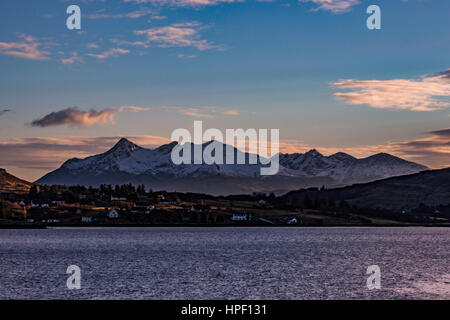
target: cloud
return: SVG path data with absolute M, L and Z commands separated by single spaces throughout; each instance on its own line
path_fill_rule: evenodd
M 64 64 L 72 64 L 77 62 L 80 63 L 84 62 L 84 60 L 83 58 L 79 56 L 77 52 L 73 52 L 69 58 L 62 58 L 61 61 Z
M 450 69 L 440 73 L 429 76 L 422 76 L 421 79 L 404 79 L 382 80 L 361 80 L 345 79 L 332 83 L 332 87 L 342 89 L 348 89 L 354 91 L 334 93 L 335 97 L 347 104 L 356 105 L 367 105 L 374 108 L 400 110 L 427 111 L 433 111 L 450 107 Z
M 179 113 L 188 116 L 198 118 L 204 118 L 209 119 L 214 118 L 218 115 L 235 116 L 239 114 L 239 111 L 235 109 L 225 110 L 212 106 L 206 107 L 162 107 L 163 109 L 174 110 Z
M 124 0 L 124 2 L 131 2 L 140 4 L 145 3 L 151 3 L 151 4 L 163 6 L 164 5 L 180 7 L 191 6 L 199 6 L 216 5 L 222 3 L 229 3 L 242 2 L 245 0 Z
M 119 108 L 119 112 L 127 111 L 136 112 L 149 111 L 152 109 L 149 107 L 144 107 L 134 106 L 124 105 Z
M 156 16 L 154 11 L 148 8 L 141 8 L 141 9 L 126 13 L 115 13 L 117 14 L 100 12 L 92 14 L 88 14 L 85 16 L 89 19 L 121 19 L 123 18 L 136 19 L 147 16 L 155 16 L 156 19 L 161 19 L 166 17 L 158 16 L 157 14 Z
M 223 114 L 226 115 L 234 116 L 239 115 L 239 111 L 235 109 L 231 109 L 231 110 L 224 111 Z
M 1 116 L 7 113 L 13 111 L 9 109 L 3 109 L 5 110 L 0 110 L 0 116 Z
M 0 54 L 13 56 L 25 59 L 34 60 L 46 60 L 50 59 L 50 52 L 39 49 L 45 44 L 40 43 L 37 39 L 29 35 L 20 34 L 19 37 L 23 40 L 20 42 L 0 42 Z
M 34 127 L 44 127 L 57 126 L 67 124 L 72 126 L 76 126 L 80 127 L 85 126 L 91 126 L 95 124 L 107 124 L 114 123 L 115 110 L 109 109 L 105 109 L 98 112 L 92 109 L 88 111 L 82 111 L 75 107 L 71 107 L 60 111 L 50 113 L 39 119 L 32 121 L 30 125 Z
M 208 109 L 204 110 L 197 108 L 177 108 L 177 111 L 182 114 L 185 115 L 198 118 L 213 118 L 214 116 L 208 112 L 211 112 Z
M 199 39 L 199 32 L 201 28 L 200 24 L 196 23 L 184 23 L 180 24 L 174 24 L 162 27 L 158 27 L 142 30 L 136 30 L 133 32 L 137 35 L 142 35 L 146 37 L 146 40 L 145 44 L 155 43 L 158 47 L 194 47 L 201 51 L 212 49 L 222 49 L 221 47 L 213 44 L 203 39 Z
M 317 5 L 317 7 L 313 10 L 317 11 L 318 10 L 323 10 L 330 11 L 337 14 L 350 11 L 352 7 L 360 3 L 360 1 L 358 0 L 300 0 L 300 2 L 311 2 Z
M 450 139 L 450 128 L 446 128 L 448 129 L 444 129 L 433 131 L 428 132 L 426 133 L 430 134 L 442 137 L 446 137 Z
M 121 54 L 129 54 L 130 52 L 129 50 L 120 48 L 113 48 L 98 54 L 94 54 L 92 53 L 86 55 L 93 57 L 94 57 L 101 60 L 106 59 L 110 57 L 114 57 L 117 56 Z
M 94 49 L 98 49 L 99 47 L 99 45 L 95 43 L 89 43 L 85 46 L 87 46 L 87 48 Z
M 193 59 L 197 57 L 197 55 L 193 54 L 194 55 L 179 54 L 178 53 L 177 58 L 184 59 Z

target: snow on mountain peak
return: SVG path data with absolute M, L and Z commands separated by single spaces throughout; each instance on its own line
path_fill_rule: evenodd
M 153 149 L 142 148 L 123 137 L 116 145 L 107 152 L 82 159 L 71 159 L 65 162 L 61 168 L 48 174 L 39 180 L 40 183 L 72 184 L 76 178 L 76 184 L 89 184 L 85 181 L 103 182 L 107 181 L 117 183 L 136 179 L 140 181 L 167 181 L 167 179 L 185 179 L 203 177 L 215 177 L 254 178 L 259 177 L 260 165 L 256 164 L 249 164 L 249 154 L 234 148 L 235 161 L 238 154 L 244 153 L 245 164 L 187 164 L 175 165 L 171 159 L 171 151 L 178 143 L 172 142 Z M 297 178 L 314 177 L 328 177 L 337 184 L 348 184 L 372 181 L 388 177 L 419 172 L 428 169 L 424 166 L 386 154 L 377 154 L 367 158 L 358 159 L 341 152 L 328 156 L 321 155 L 315 148 L 305 153 L 279 154 L 280 168 L 278 176 Z M 187 144 L 191 150 L 191 158 L 194 154 L 194 146 L 191 142 Z M 204 151 L 213 141 L 201 144 Z M 222 144 L 224 156 L 227 146 Z
M 138 149 L 140 149 L 142 148 L 125 138 L 121 138 L 116 144 L 110 151 L 115 152 L 115 151 L 119 151 L 132 152 Z

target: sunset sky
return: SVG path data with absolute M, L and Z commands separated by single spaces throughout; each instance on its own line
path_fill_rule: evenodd
M 19 177 L 33 181 L 73 157 L 83 157 L 108 150 L 121 137 L 127 137 L 139 145 L 153 147 L 167 142 L 175 128 L 192 129 L 194 120 L 204 120 L 204 128 L 279 128 L 282 152 L 304 152 L 314 147 L 326 155 L 341 151 L 360 157 L 386 152 L 435 168 L 450 167 L 450 0 L 391 0 L 387 1 L 341 0 L 259 1 L 239 0 L 43 0 L 39 1 L 5 0 L 0 3 L 0 166 Z M 72 4 L 79 5 L 82 13 L 81 30 L 67 30 L 66 25 L 66 8 Z M 371 3 L 381 6 L 382 30 L 368 30 L 366 9 Z

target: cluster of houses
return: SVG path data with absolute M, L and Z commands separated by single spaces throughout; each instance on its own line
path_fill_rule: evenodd
M 163 192 L 147 193 L 130 193 L 130 196 L 119 195 L 119 193 L 109 194 L 108 190 L 96 189 L 73 189 L 56 186 L 51 189 L 37 190 L 28 194 L 0 195 L 0 219 L 25 220 L 31 223 L 60 224 L 85 224 L 134 223 L 225 223 L 272 222 L 254 216 L 250 211 L 243 208 L 229 208 L 227 203 L 220 207 L 205 205 L 203 198 L 188 197 Z M 254 203 L 254 208 L 266 208 L 269 203 L 265 200 L 259 200 Z M 296 225 L 297 221 L 293 220 L 287 223 Z

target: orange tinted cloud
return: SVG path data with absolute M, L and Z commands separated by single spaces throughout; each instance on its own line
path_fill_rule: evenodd
M 74 126 L 91 126 L 95 124 L 109 124 L 114 122 L 115 111 L 111 109 L 105 109 L 100 111 L 96 111 L 92 109 L 88 111 L 84 111 L 80 110 L 76 107 L 72 107 L 59 111 L 50 113 L 39 119 L 37 119 L 31 122 L 30 125 L 36 127 L 45 127 L 62 125 L 66 124 Z
M 356 105 L 367 105 L 374 108 L 401 110 L 426 111 L 433 111 L 450 107 L 450 69 L 439 74 L 428 76 L 424 76 L 420 79 L 404 79 L 382 80 L 363 80 L 345 79 L 332 83 L 333 88 L 353 90 L 349 92 L 344 92 L 334 93 L 334 96 L 339 100 L 347 104 Z
M 37 39 L 31 36 L 21 34 L 20 37 L 22 40 L 22 42 L 0 42 L 0 53 L 4 55 L 8 55 L 26 59 L 33 60 L 45 60 L 49 59 L 50 52 L 40 49 L 43 45 L 37 41 Z
M 130 52 L 130 50 L 119 48 L 114 48 L 110 49 L 101 53 L 96 54 L 92 53 L 86 55 L 93 57 L 94 57 L 101 60 L 106 59 L 110 57 L 114 57 L 119 55 L 122 54 L 129 54 Z
M 318 6 L 313 10 L 323 10 L 330 11 L 334 13 L 341 13 L 346 12 L 350 10 L 352 6 L 359 4 L 361 2 L 358 0 L 300 0 L 300 2 L 312 2 Z
M 160 47 L 194 47 L 201 51 L 214 48 L 219 49 L 221 48 L 206 41 L 208 40 L 199 39 L 199 33 L 201 26 L 197 23 L 185 23 L 181 24 L 173 24 L 168 26 L 151 28 L 143 30 L 137 30 L 133 32 L 137 35 L 142 35 L 146 37 L 146 44 L 154 43 Z

